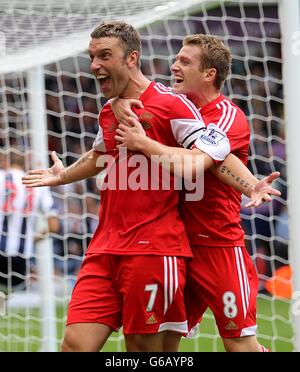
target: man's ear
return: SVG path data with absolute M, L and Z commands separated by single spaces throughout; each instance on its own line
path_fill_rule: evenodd
M 137 51 L 132 51 L 127 58 L 127 61 L 128 67 L 133 67 L 137 65 L 138 65 L 139 56 L 139 52 Z
M 215 68 L 210 68 L 206 70 L 205 79 L 206 77 L 207 81 L 214 81 L 216 77 L 217 71 Z

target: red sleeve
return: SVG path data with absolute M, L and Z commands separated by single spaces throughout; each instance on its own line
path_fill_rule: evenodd
M 196 106 L 183 95 L 177 95 L 173 100 L 171 107 L 170 106 L 171 118 L 170 123 L 172 132 L 175 139 L 178 144 L 186 148 L 190 148 L 205 128 L 205 125 L 199 112 Z
M 227 134 L 228 139 L 229 139 L 231 150 L 233 152 L 246 146 L 249 146 L 250 140 L 250 131 L 248 123 L 246 118 L 244 114 L 239 110 L 238 110 L 235 118 L 230 128 L 228 129 Z
M 245 163 L 247 163 L 248 155 L 250 140 L 250 131 L 248 122 L 243 112 L 238 108 L 237 109 L 236 114 L 233 121 L 231 125 L 226 131 L 227 137 L 229 141 L 230 147 L 230 152 L 233 153 L 238 157 Z

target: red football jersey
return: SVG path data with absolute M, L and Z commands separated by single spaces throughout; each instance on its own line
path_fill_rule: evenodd
M 101 191 L 101 202 L 99 224 L 89 247 L 88 253 L 106 253 L 122 255 L 150 255 L 191 256 L 191 253 L 184 226 L 178 212 L 178 206 L 179 192 L 174 190 L 174 184 L 172 175 L 169 190 L 164 190 L 162 186 L 162 176 L 158 177 L 158 190 L 151 189 L 150 184 L 155 182 L 151 169 L 151 160 L 140 154 L 143 174 L 137 176 L 136 153 L 128 152 L 127 157 L 123 157 L 116 147 L 115 130 L 119 126 L 108 102 L 100 114 L 99 119 L 100 129 L 93 149 L 97 151 L 99 144 L 104 141 L 106 154 L 114 156 L 115 164 L 108 166 L 106 180 L 111 176 L 115 181 L 116 190 L 106 189 Z M 202 131 L 204 126 L 197 108 L 183 96 L 174 95 L 169 89 L 158 83 L 151 83 L 140 98 L 145 108 L 135 110 L 149 137 L 169 146 L 178 147 L 178 143 L 189 148 Z M 136 190 L 126 187 L 126 183 L 134 178 L 143 178 L 148 180 Z
M 210 172 L 206 170 L 204 178 L 204 195 L 202 200 L 190 202 L 182 198 L 180 211 L 185 224 L 190 244 L 194 246 L 211 246 L 215 247 L 219 246 L 223 247 L 244 246 L 244 232 L 240 223 L 240 213 L 241 193 L 226 185 Z M 247 164 L 250 139 L 250 132 L 248 123 L 244 114 L 235 104 L 225 97 L 221 95 L 217 99 L 201 108 L 200 112 L 205 125 L 213 124 L 226 134 L 230 144 L 230 152 L 237 156 L 245 165 Z

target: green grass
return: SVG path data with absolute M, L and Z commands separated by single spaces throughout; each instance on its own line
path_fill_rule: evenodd
M 293 334 L 291 325 L 289 321 L 289 303 L 285 301 L 272 300 L 268 297 L 258 299 L 258 337 L 260 342 L 265 346 L 273 351 L 292 351 L 293 348 L 292 341 Z M 38 351 L 41 349 L 40 336 L 40 328 L 41 326 L 38 308 L 30 311 L 25 311 L 12 312 L 5 317 L 0 319 L 0 351 Z M 189 340 L 185 339 L 181 341 L 180 351 L 224 351 L 221 340 L 217 336 L 217 330 L 212 315 L 208 311 L 201 325 L 197 338 Z M 116 342 L 122 339 L 121 335 L 115 334 L 106 344 L 103 351 L 125 351 L 124 345 L 124 341 Z M 58 307 L 57 312 L 57 334 L 60 341 L 62 337 L 64 329 L 66 308 Z M 59 340 L 57 346 L 59 347 Z

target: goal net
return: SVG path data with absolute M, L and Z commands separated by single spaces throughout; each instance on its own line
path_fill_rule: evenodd
M 122 19 L 137 26 L 142 36 L 142 70 L 147 77 L 169 86 L 171 82 L 170 67 L 185 35 L 199 33 L 217 35 L 230 47 L 233 57 L 232 72 L 223 90 L 247 115 L 251 131 L 249 166 L 255 175 L 260 178 L 276 170 L 282 173 L 277 185 L 283 196 L 275 198 L 272 203 L 250 210 L 242 207 L 242 223 L 245 230 L 247 247 L 255 263 L 260 279 L 257 320 L 259 341 L 273 351 L 288 351 L 293 349 L 293 331 L 290 313 L 291 286 L 288 250 L 288 230 L 287 197 L 283 87 L 281 47 L 281 33 L 277 2 L 270 0 L 211 1 L 105 0 L 70 0 L 63 2 L 56 0 L 0 0 L 0 170 L 5 167 L 5 162 L 12 152 L 25 154 L 25 172 L 41 163 L 46 165 L 50 151 L 55 150 L 66 166 L 92 147 L 98 128 L 97 117 L 105 101 L 95 80 L 89 70 L 89 57 L 86 51 L 91 30 L 104 19 Z M 50 295 L 41 282 L 39 264 L 43 250 L 34 249 L 32 258 L 26 261 L 26 272 L 21 274 L 12 269 L 6 273 L 0 272 L 0 279 L 8 282 L 8 293 L 4 300 L 2 294 L 0 310 L 0 351 L 36 351 L 46 349 L 47 337 L 56 338 L 49 343 L 56 349 L 61 340 L 65 323 L 67 305 L 81 262 L 98 220 L 99 192 L 94 179 L 51 189 L 60 225 L 50 240 L 53 251 L 53 266 L 46 272 L 53 285 Z M 195 339 L 182 341 L 181 351 L 219 351 L 223 350 L 212 315 L 208 310 Z M 124 350 L 122 333 L 111 337 L 104 350 Z M 46 296 L 56 311 L 50 316 L 43 310 L 42 301 Z M 12 274 L 26 281 L 24 287 L 14 288 L 12 281 Z M 45 336 L 45 330 L 49 324 L 56 329 Z M 42 98 L 40 107 L 36 106 L 39 91 Z M 0 224 L 8 212 L 2 208 Z M 39 90 L 34 84 L 39 80 L 41 84 Z M 45 132 L 41 126 L 45 121 Z M 40 119 L 40 124 L 32 123 Z M 16 230 L 13 234 L 22 234 Z

